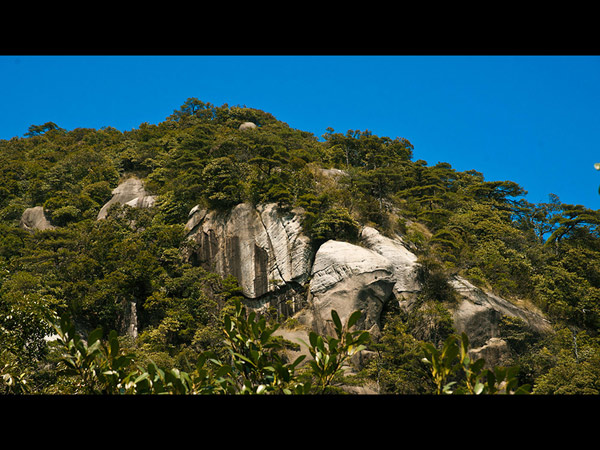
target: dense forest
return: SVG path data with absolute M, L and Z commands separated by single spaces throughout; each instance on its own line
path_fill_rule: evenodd
M 531 394 L 598 394 L 600 390 L 600 214 L 580 205 L 565 204 L 551 193 L 547 203 L 530 204 L 522 187 L 512 181 L 488 181 L 477 170 L 458 172 L 448 162 L 426 163 L 406 138 L 379 137 L 368 131 L 337 132 L 329 128 L 322 137 L 290 127 L 268 113 L 243 106 L 215 106 L 191 97 L 160 124 L 144 124 L 125 133 L 112 128 L 66 130 L 51 122 L 31 126 L 24 136 L 0 141 L 0 392 L 5 394 L 150 393 L 289 393 L 342 392 L 334 388 L 345 375 L 338 369 L 356 349 L 370 348 L 377 356 L 344 384 L 358 384 L 376 380 L 380 394 L 432 394 L 440 391 L 436 376 L 447 362 L 447 378 L 464 387 L 455 392 L 471 392 L 469 378 L 482 372 L 480 366 L 460 358 L 464 372 L 452 373 L 451 357 L 459 357 L 468 337 L 456 336 L 443 308 L 451 295 L 443 279 L 453 273 L 510 301 L 539 308 L 549 319 L 554 332 L 540 339 L 508 320 L 502 328 L 514 354 L 510 372 L 486 372 L 528 388 Z M 389 306 L 382 316 L 382 336 L 376 341 L 336 320 L 337 340 L 311 334 L 312 364 L 301 365 L 283 358 L 278 351 L 288 344 L 271 334 L 286 318 L 248 313 L 236 279 L 210 272 L 183 259 L 184 224 L 195 205 L 223 211 L 241 202 L 270 203 L 303 211 L 302 229 L 318 244 L 332 238 L 353 241 L 361 225 L 373 226 L 385 234 L 399 233 L 413 247 L 428 275 L 419 299 L 430 306 L 427 318 Z M 153 208 L 112 207 L 104 221 L 96 218 L 120 180 L 134 174 L 157 199 Z M 24 210 L 41 205 L 53 228 L 34 232 L 19 225 Z M 136 301 L 139 332 L 135 340 L 122 331 L 123 318 L 131 301 Z M 329 184 L 320 177 L 321 169 L 338 169 L 343 175 Z M 257 128 L 240 133 L 239 126 L 251 121 Z M 425 333 L 422 321 L 430 323 Z

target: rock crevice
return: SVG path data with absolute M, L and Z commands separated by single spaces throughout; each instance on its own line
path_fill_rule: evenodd
M 227 212 L 208 211 L 199 207 L 192 208 L 186 225 L 187 237 L 194 245 L 187 255 L 190 260 L 224 276 L 231 275 L 236 277 L 250 306 L 257 309 L 276 305 L 278 311 L 287 315 L 294 314 L 300 324 L 319 333 L 333 335 L 330 312 L 335 309 L 343 323 L 355 310 L 360 310 L 362 315 L 357 327 L 367 330 L 376 338 L 380 335 L 380 314 L 387 301 L 397 301 L 400 307 L 408 311 L 415 307 L 421 288 L 418 277 L 418 257 L 408 249 L 401 236 L 388 237 L 371 227 L 364 227 L 356 244 L 331 239 L 314 250 L 310 240 L 302 231 L 300 214 L 294 211 L 283 211 L 274 204 L 254 206 L 243 202 Z M 479 289 L 461 277 L 454 277 L 448 282 L 458 295 L 458 304 L 451 310 L 456 331 L 468 333 L 474 349 L 480 354 L 503 355 L 499 360 L 505 360 L 509 348 L 501 342 L 498 325 L 503 316 L 518 317 L 535 330 L 542 332 L 549 328 L 541 315 L 520 308 L 504 299 Z
M 198 207 L 192 209 L 186 225 L 187 237 L 194 245 L 187 255 L 189 260 L 225 276 L 232 275 L 236 277 L 245 296 L 250 299 L 257 299 L 269 293 L 273 293 L 288 283 L 304 284 L 309 274 L 312 255 L 310 240 L 302 233 L 299 218 L 294 212 L 281 211 L 274 203 L 255 207 L 248 203 L 241 203 L 227 212 L 207 211 Z

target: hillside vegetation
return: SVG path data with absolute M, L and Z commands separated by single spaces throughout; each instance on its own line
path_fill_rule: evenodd
M 113 348 L 133 353 L 140 367 L 166 367 L 190 373 L 199 368 L 207 351 L 224 361 L 236 340 L 223 340 L 223 323 L 244 325 L 238 303 L 243 300 L 237 281 L 192 265 L 181 258 L 186 220 L 193 206 L 225 210 L 239 203 L 277 203 L 283 208 L 303 210 L 303 229 L 317 244 L 333 238 L 353 242 L 362 225 L 369 225 L 388 235 L 399 234 L 411 245 L 428 275 L 421 301 L 431 303 L 429 316 L 407 314 L 392 305 L 384 312 L 382 339 L 368 344 L 377 356 L 354 381 L 377 383 L 381 394 L 429 394 L 437 391 L 429 366 L 421 361 L 454 333 L 443 308 L 450 295 L 444 278 L 454 273 L 515 303 L 541 310 L 550 320 L 555 332 L 540 341 L 509 320 L 503 326 L 503 336 L 512 347 L 519 384 L 530 384 L 532 394 L 598 394 L 600 390 L 600 260 L 599 213 L 579 205 L 564 204 L 553 194 L 545 204 L 530 204 L 522 187 L 512 181 L 488 181 L 477 170 L 458 172 L 448 162 L 426 163 L 407 139 L 376 136 L 368 131 L 351 130 L 342 133 L 329 129 L 320 139 L 308 132 L 296 130 L 264 111 L 240 106 L 215 106 L 191 97 L 160 124 L 145 124 L 124 133 L 113 128 L 64 130 L 52 122 L 31 126 L 27 135 L 0 142 L 0 391 L 50 394 L 82 392 L 82 381 L 61 369 L 66 358 L 44 338 L 54 333 L 51 317 L 69 317 L 64 327 L 87 336 L 90 347 L 101 336 L 88 334 L 100 327 Z M 119 181 L 129 176 L 137 176 L 157 199 L 154 208 L 113 207 L 104 221 L 96 218 Z M 19 225 L 24 210 L 41 205 L 54 229 L 28 232 Z M 135 304 L 139 331 L 135 340 L 121 331 L 131 303 Z M 267 315 L 261 329 L 285 318 Z M 256 129 L 239 130 L 244 122 L 254 122 Z M 282 360 L 277 368 L 293 372 Z M 125 368 L 125 358 L 114 371 Z

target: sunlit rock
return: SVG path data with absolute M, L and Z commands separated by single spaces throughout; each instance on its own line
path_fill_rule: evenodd
M 148 195 L 141 180 L 135 177 L 131 177 L 119 184 L 112 192 L 112 197 L 101 209 L 97 217 L 99 219 L 105 219 L 111 206 L 115 204 L 125 205 L 126 204 L 133 207 L 142 208 L 154 206 L 156 198 L 156 196 Z
M 47 219 L 44 212 L 44 208 L 41 206 L 35 206 L 37 207 L 27 208 L 23 213 L 20 221 L 20 225 L 23 229 L 31 231 L 36 230 L 46 230 L 55 228 Z

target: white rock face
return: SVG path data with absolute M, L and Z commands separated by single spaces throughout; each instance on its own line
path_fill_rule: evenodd
M 23 213 L 20 222 L 21 227 L 27 230 L 43 230 L 54 229 L 55 227 L 51 225 L 49 221 L 46 219 L 43 207 L 41 206 L 35 206 L 37 207 L 27 208 Z
M 418 257 L 407 249 L 400 238 L 392 239 L 385 236 L 375 229 L 371 227 L 364 227 L 361 233 L 361 243 L 366 247 L 376 252 L 389 260 L 393 267 L 393 276 L 395 281 L 394 288 L 394 292 L 401 305 L 408 308 L 421 288 L 417 278 L 417 274 L 418 266 L 417 261 Z
M 311 314 L 309 326 L 317 332 L 333 335 L 331 324 L 331 310 L 335 310 L 344 324 L 355 310 L 361 310 L 363 314 L 357 325 L 359 328 L 368 330 L 375 335 L 379 334 L 379 317 L 384 304 L 390 298 L 394 284 L 394 266 L 389 260 L 376 252 L 350 243 L 331 240 L 324 243 L 317 251 L 311 273 L 312 277 L 309 286 L 309 307 Z
M 317 252 L 311 274 L 310 291 L 314 294 L 325 292 L 330 289 L 336 284 L 349 278 L 356 274 L 373 273 L 375 277 L 379 274 L 391 282 L 394 268 L 388 259 L 373 251 L 350 243 L 333 240 L 329 240 L 322 245 Z
M 380 314 L 386 302 L 395 298 L 408 312 L 416 305 L 415 301 L 421 289 L 417 276 L 419 266 L 417 256 L 407 249 L 400 237 L 388 238 L 369 226 L 362 230 L 359 245 L 333 240 L 325 242 L 313 256 L 309 238 L 302 233 L 299 215 L 294 212 L 283 212 L 274 204 L 255 206 L 241 203 L 226 213 L 206 210 L 196 207 L 191 210 L 186 226 L 187 236 L 195 245 L 187 256 L 190 260 L 224 276 L 233 274 L 237 279 L 247 299 L 257 299 L 259 309 L 270 293 L 278 304 L 286 302 L 285 291 L 277 289 L 289 282 L 308 287 L 308 296 L 298 290 L 301 300 L 294 297 L 292 310 L 299 322 L 308 329 L 324 335 L 334 335 L 331 323 L 331 311 L 335 309 L 343 323 L 354 311 L 360 310 L 363 314 L 356 327 L 369 331 L 375 339 L 380 333 Z M 453 277 L 448 281 L 458 294 L 459 302 L 452 310 L 455 328 L 468 334 L 474 354 L 485 355 L 494 362 L 504 362 L 509 355 L 508 345 L 499 338 L 499 322 L 504 315 L 523 319 L 533 330 L 543 332 L 548 329 L 548 323 L 541 315 L 514 305 L 506 300 L 477 288 L 461 277 Z
M 114 204 L 126 204 L 133 207 L 150 207 L 154 205 L 156 197 L 148 195 L 144 188 L 142 181 L 138 178 L 132 177 L 119 184 L 112 192 L 112 197 L 101 209 L 96 219 L 102 219 L 106 218 L 109 208 Z
M 226 213 L 204 210 L 196 207 L 191 211 L 186 227 L 189 239 L 196 243 L 196 250 L 187 256 L 197 263 L 224 276 L 232 275 L 237 278 L 245 296 L 252 298 L 257 298 L 287 283 L 294 282 L 301 284 L 305 282 L 309 276 L 312 259 L 312 252 L 309 239 L 302 233 L 299 217 L 293 212 L 280 211 L 275 204 L 262 205 L 255 208 L 247 202 L 236 206 L 230 211 Z
M 256 129 L 257 127 L 257 125 L 255 123 L 251 122 L 244 122 L 239 126 L 239 130 L 243 131 L 244 130 Z

